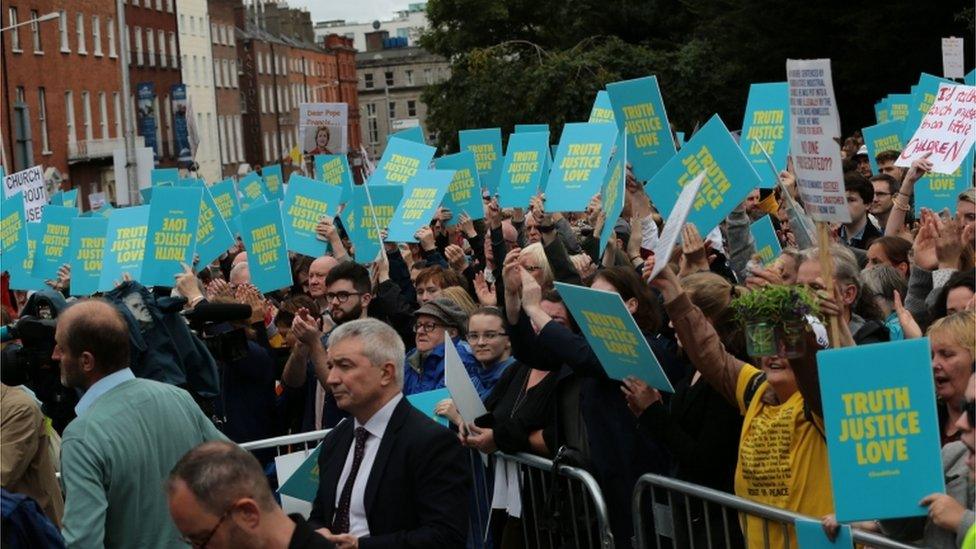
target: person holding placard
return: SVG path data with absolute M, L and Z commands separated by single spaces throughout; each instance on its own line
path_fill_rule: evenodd
M 874 225 L 868 217 L 868 207 L 874 202 L 874 189 L 871 183 L 859 173 L 847 172 L 844 176 L 844 185 L 846 192 L 847 204 L 851 222 L 842 224 L 839 231 L 839 236 L 846 245 L 855 248 L 865 250 L 874 239 L 882 236 L 882 232 Z

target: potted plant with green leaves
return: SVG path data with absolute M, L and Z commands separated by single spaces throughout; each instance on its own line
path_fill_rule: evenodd
M 744 324 L 748 354 L 755 357 L 772 356 L 782 353 L 791 358 L 804 353 L 804 334 L 808 327 L 806 317 L 810 315 L 820 317 L 817 296 L 805 286 L 785 285 L 769 285 L 752 290 L 734 299 L 731 303 L 736 319 Z

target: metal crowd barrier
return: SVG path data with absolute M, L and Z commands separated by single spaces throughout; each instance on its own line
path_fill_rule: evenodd
M 635 486 L 632 506 L 636 549 L 679 547 L 697 548 L 760 547 L 770 549 L 770 529 L 781 528 L 788 545 L 790 538 L 789 533 L 797 519 L 819 519 L 758 503 L 720 491 L 654 474 L 644 474 Z M 882 549 L 916 549 L 912 546 L 875 534 L 852 529 L 853 541 L 857 544 Z M 750 540 L 743 537 L 738 518 L 741 513 L 763 520 L 763 540 Z M 653 533 L 650 533 L 646 519 L 653 519 Z M 649 499 L 652 510 L 645 508 Z
M 324 430 L 312 431 L 302 433 L 259 440 L 240 444 L 241 448 L 252 452 L 256 450 L 267 449 L 272 448 L 276 450 L 276 456 L 300 451 L 304 451 L 306 455 L 312 451 L 330 431 L 328 428 Z
M 614 540 L 610 528 L 607 507 L 599 486 L 591 474 L 582 469 L 564 465 L 555 468 L 552 461 L 538 456 L 522 453 L 512 455 L 497 453 L 496 458 L 516 463 L 519 467 L 519 487 L 522 500 L 522 526 L 524 547 L 535 547 L 550 548 L 562 547 L 614 549 Z

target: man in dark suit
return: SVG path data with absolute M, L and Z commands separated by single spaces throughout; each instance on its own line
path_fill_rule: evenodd
M 319 488 L 309 520 L 328 539 L 340 548 L 435 547 L 439 549 L 464 546 L 466 540 L 471 478 L 462 448 L 453 434 L 411 406 L 401 393 L 405 353 L 403 341 L 392 327 L 374 319 L 361 319 L 340 325 L 330 334 L 327 383 L 339 406 L 353 417 L 342 422 L 324 440 L 319 459 Z

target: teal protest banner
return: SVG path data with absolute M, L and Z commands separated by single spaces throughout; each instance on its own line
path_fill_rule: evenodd
M 549 133 L 550 129 L 548 124 L 516 124 L 514 127 L 514 133 L 538 133 L 543 132 L 547 134 Z
M 251 207 L 240 214 L 240 221 L 242 236 L 248 256 L 248 263 L 252 283 L 263 293 L 269 293 L 292 285 L 292 275 L 285 240 L 281 211 L 278 202 L 269 202 Z
M 760 258 L 763 265 L 767 266 L 780 256 L 782 252 L 782 248 L 769 215 L 764 215 L 750 225 L 750 230 L 755 242 L 755 249 Z
M 368 185 L 387 184 L 393 184 L 406 185 L 416 180 L 419 175 L 427 169 L 436 151 L 435 147 L 405 139 L 393 137 L 389 141 L 380 161 L 375 170 L 368 180 Z
M 878 153 L 886 151 L 895 151 L 900 153 L 905 145 L 901 138 L 904 133 L 905 121 L 894 120 L 889 122 L 882 123 L 862 129 L 862 134 L 868 153 L 872 173 L 876 174 L 879 173 L 876 157 Z
M 203 189 L 198 187 L 187 187 L 160 187 L 155 190 L 151 205 L 147 227 L 148 233 L 140 281 L 144 286 L 173 286 L 174 276 L 183 271 L 182 264 L 191 265 L 195 251 Z
M 203 187 L 201 197 L 199 222 L 197 232 L 196 253 L 199 259 L 198 264 L 200 271 L 235 244 L 235 240 L 229 226 L 222 216 L 209 188 Z
M 460 149 L 474 153 L 482 189 L 486 189 L 493 195 L 497 193 L 498 186 L 502 172 L 503 157 L 502 136 L 500 127 L 483 129 L 463 130 L 459 132 Z
M 759 177 L 752 164 L 735 142 L 720 118 L 715 114 L 658 173 L 646 187 L 648 193 L 661 214 L 666 216 L 671 210 L 683 186 L 701 172 L 707 173 L 705 178 L 686 223 L 694 223 L 702 235 L 706 234 L 718 225 L 759 183 Z
M 615 124 L 615 119 L 613 109 L 608 92 L 603 89 L 597 92 L 588 120 L 591 123 L 608 123 Z
M 45 205 L 43 209 L 42 219 L 40 223 L 43 227 L 37 246 L 35 258 L 32 267 L 31 276 L 38 279 L 53 280 L 57 278 L 58 269 L 64 264 L 68 262 L 68 248 L 70 244 L 70 234 L 71 220 L 79 214 L 75 208 L 61 206 Z
M 915 185 L 915 214 L 919 215 L 923 207 L 937 212 L 941 212 L 944 208 L 953 213 L 956 211 L 958 195 L 965 190 L 972 187 L 974 163 L 974 149 L 971 149 L 960 165 L 952 174 L 944 174 L 933 172 L 926 173 Z
M 283 184 L 284 180 L 282 169 L 280 163 L 275 165 L 263 167 L 261 171 L 261 176 L 263 184 L 263 192 L 266 199 L 271 202 L 278 200 L 282 200 L 284 196 Z
M 918 84 L 913 89 L 908 107 L 902 141 L 907 144 L 916 132 L 924 116 L 935 101 L 940 84 L 948 84 L 953 85 L 958 82 L 925 73 L 921 73 Z
M 762 166 L 766 161 L 763 150 L 768 154 L 777 170 L 785 170 L 790 140 L 788 82 L 783 82 L 751 84 L 739 144 L 760 177 L 760 187 L 774 189 L 778 182 L 778 177 Z
M 454 170 L 454 175 L 448 190 L 443 199 L 442 206 L 452 212 L 452 218 L 447 222 L 447 226 L 457 225 L 461 214 L 465 213 L 473 220 L 484 219 L 484 209 L 479 179 L 474 154 L 469 151 L 463 151 L 456 154 L 444 156 L 435 160 L 435 169 L 440 170 Z
M 70 190 L 62 192 L 62 206 L 76 208 L 78 207 L 77 196 L 78 198 L 78 190 L 79 189 L 75 188 Z
M 526 208 L 529 204 L 531 197 L 538 192 L 547 175 L 546 166 L 548 159 L 548 133 L 517 133 L 510 136 L 502 170 L 502 175 L 498 187 L 498 197 L 500 208 Z
M 626 152 L 626 141 L 625 132 L 618 134 L 613 156 L 601 191 L 601 206 L 606 218 L 600 234 L 599 257 L 603 257 L 607 244 L 615 237 L 614 228 L 617 220 L 620 216 L 624 205 L 627 161 Z
M 819 521 L 804 519 L 796 519 L 795 525 L 798 549 L 853 549 L 854 546 L 852 538 L 851 527 L 846 525 L 841 525 L 836 537 L 832 542 L 825 534 L 823 524 Z
M 392 133 L 391 137 L 394 137 L 411 141 L 422 144 L 426 144 L 423 130 L 420 125 L 419 125 Z
M 556 282 L 555 286 L 599 361 L 610 378 L 621 380 L 632 375 L 660 390 L 673 393 L 673 388 L 664 371 L 618 293 L 592 289 L 586 287 Z
M 31 276 L 39 240 L 41 239 L 44 227 L 39 223 L 26 223 L 26 240 L 23 246 L 18 246 L 10 255 L 3 258 L 4 269 L 10 273 L 10 289 L 19 290 L 41 290 L 49 288 L 43 279 Z
M 314 501 L 318 492 L 320 470 L 319 472 L 318 460 L 321 449 L 321 442 L 307 457 L 295 471 L 279 488 L 279 494 L 296 498 L 303 501 L 310 502 Z
M 82 297 L 97 293 L 103 264 L 103 256 L 105 249 L 106 232 L 108 228 L 108 219 L 101 217 L 82 218 L 76 217 L 71 220 L 70 241 L 68 255 L 71 272 L 70 290 L 71 295 Z
M 974 69 L 965 75 L 964 79 L 964 83 L 969 86 L 976 86 L 976 69 Z
M 180 179 L 178 168 L 153 168 L 150 175 L 152 187 L 163 186 L 176 186 Z
M 448 419 L 443 416 L 437 415 L 434 411 L 438 403 L 445 399 L 451 399 L 450 391 L 445 387 L 445 388 L 407 395 L 406 398 L 411 405 L 423 413 L 428 417 L 446 427 L 449 425 Z
M 21 193 L 17 193 L 8 198 L 0 196 L 0 252 L 5 262 L 9 260 L 12 264 L 16 264 L 11 255 L 20 249 L 22 253 L 26 251 L 27 231 L 23 203 L 23 197 Z
M 387 242 L 417 242 L 413 234 L 422 227 L 430 223 L 435 213 L 441 204 L 454 175 L 454 170 L 427 170 L 408 184 L 404 190 L 403 196 L 389 224 Z
M 115 283 L 123 281 L 123 274 L 127 274 L 134 280 L 140 280 L 146 245 L 150 205 L 117 209 L 109 218 L 103 255 L 103 268 L 98 285 L 99 291 L 109 291 L 114 288 Z
M 592 196 L 599 191 L 603 183 L 613 146 L 617 136 L 617 129 L 613 125 L 596 123 L 567 123 L 563 129 L 559 145 L 545 186 L 546 200 L 546 210 L 553 212 L 580 212 L 585 210 Z
M 919 504 L 926 495 L 945 492 L 943 468 L 940 451 L 940 423 L 938 417 L 928 337 L 908 340 L 820 351 L 816 353 L 835 511 L 838 522 L 846 522 L 927 515 L 927 509 Z M 885 497 L 866 498 L 864 494 L 885 494 Z M 884 365 L 884 375 L 878 375 L 878 365 Z
M 142 204 L 148 204 L 151 202 L 151 198 L 153 187 L 148 187 L 139 190 L 140 195 L 142 200 Z
M 319 221 L 324 218 L 332 219 L 337 214 L 342 190 L 339 186 L 328 185 L 294 173 L 289 179 L 288 188 L 282 205 L 285 239 L 288 250 L 315 258 L 324 255 L 327 250 L 327 242 L 318 238 L 315 230 Z
M 676 150 L 656 76 L 640 78 L 607 84 L 607 91 L 613 108 L 616 125 L 621 132 L 626 128 L 628 135 L 628 158 L 633 167 L 633 171 L 638 180 L 649 181 L 666 162 L 675 154 Z
M 911 104 L 913 100 L 913 94 L 910 93 L 906 94 L 889 94 L 888 99 L 890 112 L 888 121 L 906 121 L 908 117 Z
M 874 106 L 876 121 L 877 124 L 881 124 L 889 122 L 889 117 L 890 111 L 887 98 L 877 102 L 876 102 Z
M 260 175 L 256 172 L 251 171 L 238 181 L 238 187 L 241 195 L 240 202 L 240 210 L 244 211 L 254 206 L 266 203 L 267 199 L 264 195 L 264 184 Z
M 395 211 L 401 200 L 405 188 L 400 185 L 377 185 L 369 187 L 370 198 L 372 199 L 372 208 L 368 199 L 364 185 L 358 185 L 353 188 L 352 198 L 341 215 L 343 224 L 353 245 L 356 259 L 361 263 L 368 263 L 374 261 L 380 251 L 380 234 L 377 227 L 382 228 L 389 227 Z
M 239 232 L 235 222 L 240 213 L 240 209 L 238 198 L 233 179 L 229 178 L 215 184 L 210 187 L 210 191 L 216 206 L 222 218 L 226 221 L 233 232 Z
M 314 167 L 315 179 L 330 185 L 340 187 L 342 191 L 340 199 L 340 203 L 347 203 L 351 198 L 353 183 L 352 175 L 346 155 L 314 155 Z

